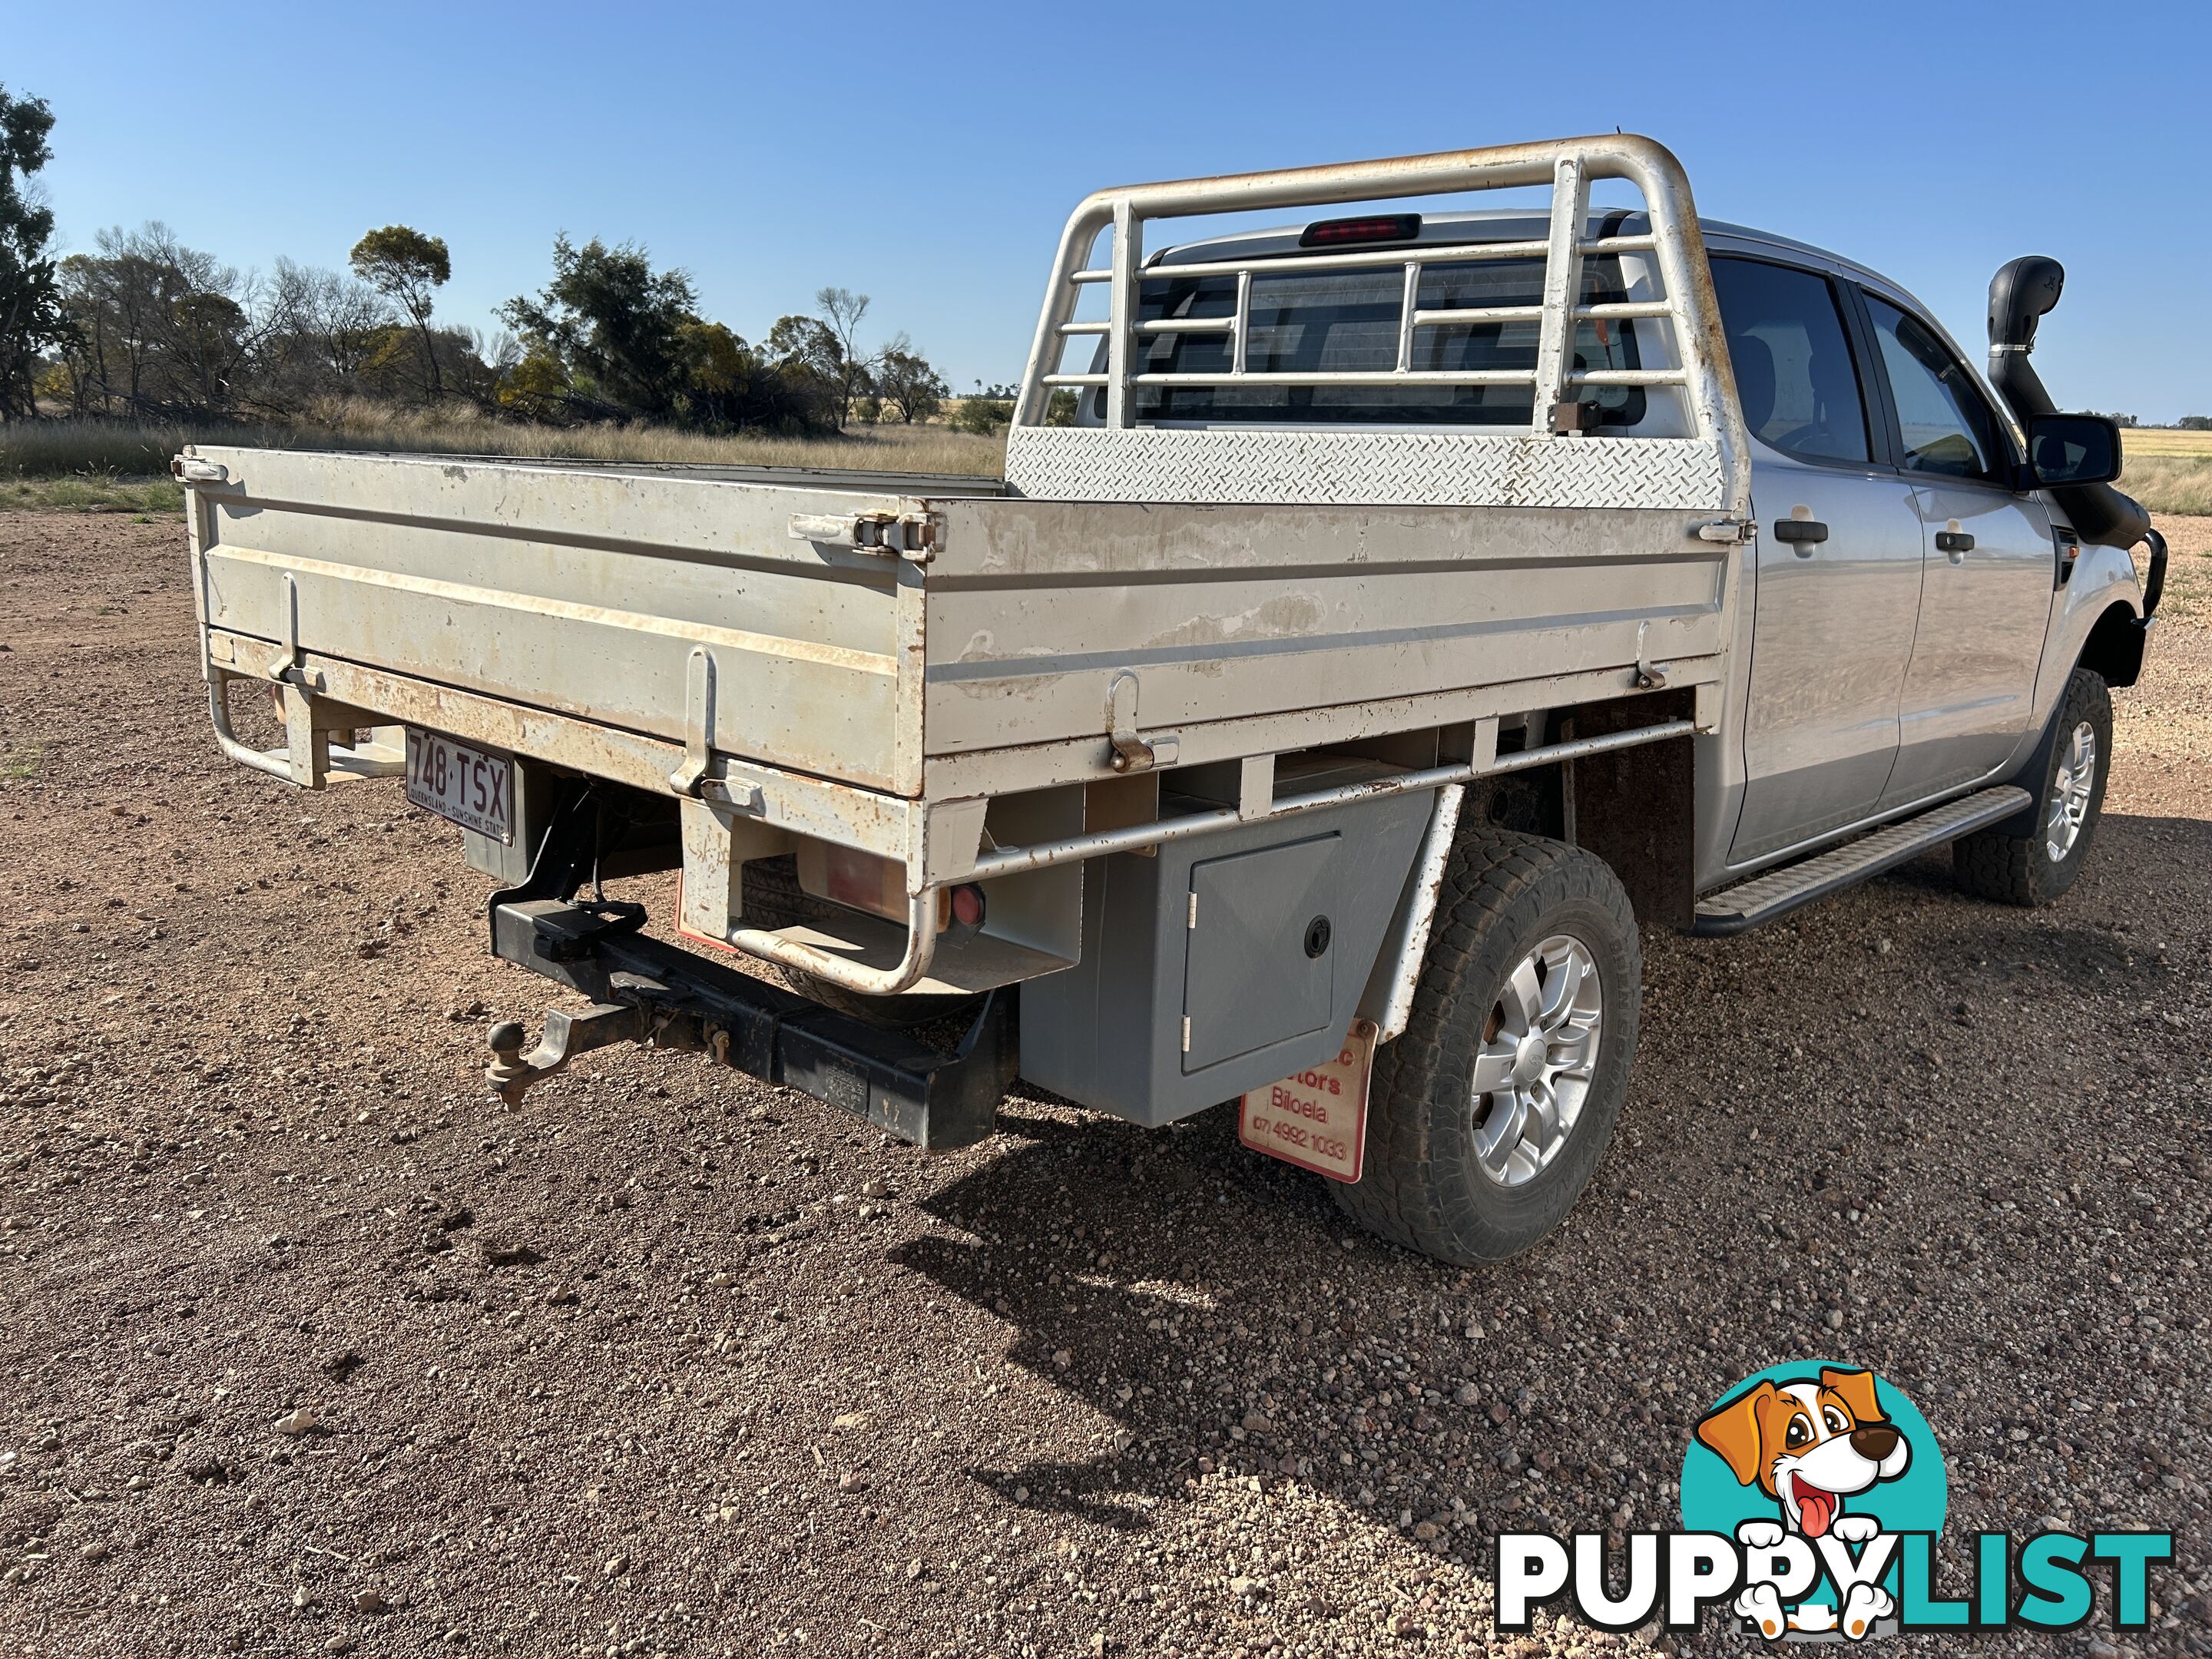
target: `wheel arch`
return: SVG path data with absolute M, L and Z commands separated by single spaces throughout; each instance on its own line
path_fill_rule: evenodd
M 2112 688 L 2134 686 L 2141 675 L 2147 633 L 2134 608 L 2124 602 L 2114 602 L 2100 611 L 2086 640 L 2075 665 L 2095 672 Z
M 1694 922 L 1697 771 L 1693 734 L 1687 734 L 1563 763 L 1561 766 L 1562 839 L 1602 859 L 1622 884 L 1640 924 L 1686 929 Z M 1563 710 L 1559 723 L 1562 738 L 1589 737 L 1667 720 L 1695 717 L 1695 692 L 1686 687 Z
M 2086 647 L 2069 671 L 2030 751 L 2003 781 L 2026 787 L 2039 803 L 1989 828 L 1987 833 L 2008 836 L 2027 836 L 2039 826 L 2039 809 L 2043 781 L 2048 775 L 2074 672 L 2085 669 L 2105 678 Z M 2097 628 L 2105 628 L 2116 613 L 2129 629 L 2141 635 L 2133 612 L 2126 605 L 2115 605 L 2098 621 Z M 2137 642 L 2136 657 L 2139 666 L 2142 646 Z
M 1438 920 L 1406 1032 L 1376 1054 L 1364 1171 L 1358 1184 L 1331 1183 L 1335 1202 L 1370 1232 L 1442 1261 L 1470 1267 L 1501 1261 L 1539 1243 L 1565 1215 L 1601 1160 L 1627 1089 L 1640 1030 L 1642 957 L 1637 919 L 1620 881 L 1596 854 L 1552 838 L 1477 826 L 1457 837 L 1443 878 Z M 1603 1033 L 1569 1139 L 1527 1180 L 1498 1183 L 1474 1161 L 1475 1066 L 1488 1031 L 1484 1019 L 1518 957 L 1565 927 L 1599 966 Z
M 2095 831 L 2112 763 L 2112 697 L 2101 675 L 2085 664 L 2075 668 L 2025 767 L 2014 775 L 2032 799 L 2020 812 L 1953 843 L 1954 869 L 1962 890 L 1996 902 L 2021 905 L 2043 904 L 2063 895 L 2071 886 Z M 2046 860 L 2040 852 L 2051 806 L 2057 749 L 2075 721 L 2087 720 L 2099 738 L 2100 750 L 2078 836 L 2070 834 L 2064 860 Z M 2052 871 L 2063 868 L 2063 879 L 2053 879 Z

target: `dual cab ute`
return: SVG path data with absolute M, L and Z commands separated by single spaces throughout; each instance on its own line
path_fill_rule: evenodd
M 1378 1234 L 1455 1262 L 1502 1259 L 1544 1237 L 1588 1182 L 1619 1112 L 1638 1035 L 1639 925 L 1730 934 L 1947 842 L 1963 885 L 1998 902 L 2034 904 L 2064 892 L 2092 848 L 2112 750 L 2109 689 L 2136 680 L 2164 554 L 2138 507 L 2116 493 L 2113 425 L 2053 410 L 2026 356 L 2062 276 L 2051 260 L 2014 261 L 1991 289 L 1995 400 L 1937 322 L 1900 287 L 1849 260 L 1754 230 L 1698 222 L 1679 163 L 1650 140 L 1615 136 L 1105 191 L 1080 204 L 1061 239 L 998 482 L 953 477 L 194 449 L 180 456 L 213 720 L 234 759 L 302 787 L 402 774 L 412 799 L 459 823 L 467 861 L 495 881 L 486 918 L 494 951 L 577 993 L 527 1054 L 519 1024 L 495 1029 L 489 1079 L 511 1098 L 589 1048 L 633 1039 L 696 1049 L 938 1148 L 980 1140 L 1016 1076 L 1098 1111 L 1154 1126 L 1235 1099 L 1247 1142 L 1332 1176 L 1342 1206 Z M 287 741 L 264 753 L 233 735 L 229 704 L 241 681 L 274 688 Z M 605 884 L 680 869 L 679 943 Z M 1549 209 L 1401 212 L 1407 200 L 1548 186 Z M 1152 246 L 1178 219 L 1279 211 L 1281 228 Z M 1602 180 L 1639 196 L 1636 208 L 1592 208 Z M 2150 544 L 2147 593 L 2127 549 Z

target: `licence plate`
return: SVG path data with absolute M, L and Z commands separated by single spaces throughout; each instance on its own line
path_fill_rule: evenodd
M 1336 1056 L 1283 1081 L 1246 1093 L 1240 1101 L 1239 1136 L 1248 1147 L 1348 1184 L 1361 1179 L 1371 1063 L 1379 1029 L 1370 1020 L 1357 1019 Z
M 438 734 L 410 727 L 406 730 L 406 794 L 410 802 L 471 830 L 511 845 L 514 838 L 514 763 L 510 756 L 467 745 Z

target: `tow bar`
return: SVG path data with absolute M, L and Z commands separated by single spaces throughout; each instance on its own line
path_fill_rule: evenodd
M 596 907 L 550 899 L 498 904 L 492 912 L 494 954 L 591 998 L 587 1010 L 549 1013 L 539 1048 L 524 1055 L 522 1028 L 512 1021 L 494 1028 L 488 1080 L 509 1104 L 583 1052 L 623 1042 L 711 1054 L 719 1062 L 866 1117 L 900 1139 L 930 1151 L 971 1146 L 994 1133 L 999 1103 L 1018 1069 L 1007 999 L 990 992 L 955 1050 L 942 1053 L 902 1032 L 878 1029 L 630 928 L 610 930 Z
M 861 1115 L 900 1139 L 929 1151 L 971 1146 L 994 1133 L 999 1104 L 1019 1070 L 1011 995 L 988 992 L 960 1042 L 946 1054 L 906 1033 L 867 1024 L 732 968 L 645 935 L 643 906 L 573 896 L 596 869 L 605 832 L 599 805 L 586 790 L 556 815 L 526 883 L 491 895 L 488 905 L 491 953 L 590 998 L 589 1008 L 549 1012 L 539 1046 L 526 1054 L 522 1025 L 507 1021 L 492 1028 L 487 1081 L 511 1108 L 526 1091 L 590 1050 L 623 1042 L 709 1054 L 720 1063 Z

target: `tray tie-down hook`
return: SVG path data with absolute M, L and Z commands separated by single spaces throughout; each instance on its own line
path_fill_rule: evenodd
M 1139 773 L 1174 764 L 1179 753 L 1179 738 L 1172 733 L 1154 733 L 1148 738 L 1139 736 L 1137 727 L 1138 676 L 1125 669 L 1115 675 L 1109 684 L 1106 711 L 1111 750 L 1110 764 L 1115 773 Z
M 1637 639 L 1636 686 L 1642 690 L 1664 689 L 1672 664 L 1650 660 L 1646 642 L 1650 623 L 1646 620 L 1639 623 Z

